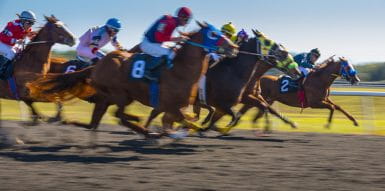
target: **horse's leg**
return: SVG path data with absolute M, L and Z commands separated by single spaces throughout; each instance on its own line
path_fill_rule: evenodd
M 202 129 L 202 131 L 206 131 L 210 129 L 215 129 L 215 123 L 219 120 L 224 116 L 225 112 L 224 112 L 217 108 L 215 108 L 215 110 L 208 126 Z
M 236 126 L 239 122 L 241 118 L 248 110 L 252 108 L 252 106 L 248 104 L 244 104 L 240 110 L 235 114 L 235 116 L 234 120 L 231 121 L 228 126 L 232 127 Z
M 47 120 L 48 123 L 59 122 L 57 121 L 62 121 L 62 115 L 63 105 L 60 103 L 56 103 L 57 113 L 55 116 L 56 117 L 52 117 Z
M 99 101 L 101 102 L 96 102 L 94 107 L 90 124 L 88 125 L 90 129 L 95 130 L 97 129 L 103 116 L 106 112 L 110 104 L 106 101 Z
M 255 124 L 256 124 L 259 118 L 260 119 L 263 115 L 264 114 L 267 112 L 263 109 L 259 108 L 258 108 L 258 112 L 254 117 L 252 121 L 254 125 Z
M 153 109 L 150 114 L 150 115 L 147 120 L 144 126 L 146 128 L 148 128 L 153 119 L 154 119 L 161 113 L 163 113 L 159 110 L 155 109 Z
M 262 97 L 263 96 L 258 95 L 258 97 L 255 97 L 251 95 L 249 95 L 250 99 L 255 100 L 251 103 L 253 103 L 253 105 L 259 108 L 262 108 L 283 121 L 287 124 L 289 124 L 292 128 L 296 128 L 296 124 L 294 123 L 290 120 L 283 116 L 278 112 L 270 106 L 270 104 L 265 101 Z
M 267 133 L 271 133 L 271 123 L 269 117 L 268 112 L 265 111 L 264 113 L 265 115 L 265 127 L 264 132 Z
M 174 122 L 178 122 L 188 129 L 189 129 L 195 132 L 199 131 L 201 128 L 198 126 L 186 120 L 184 116 L 179 109 L 171 113 L 170 112 L 166 112 L 162 118 L 162 124 L 165 131 L 165 134 L 169 135 L 170 137 L 175 139 L 179 139 L 183 138 L 189 134 L 186 132 L 179 133 L 174 131 L 173 128 L 173 124 Z
M 330 110 L 329 119 L 328 117 L 328 122 L 325 126 L 326 128 L 330 128 L 330 127 L 332 120 L 335 108 L 333 104 L 332 104 L 327 101 L 323 100 L 324 101 L 321 101 L 317 103 L 313 103 L 309 104 L 312 108 L 326 108 Z
M 26 123 L 27 125 L 34 126 L 38 124 L 38 120 L 40 116 L 37 111 L 34 107 L 33 104 L 33 102 L 28 100 L 23 100 L 24 103 L 30 108 L 32 113 L 31 117 L 32 121 L 28 123 Z
M 204 120 L 201 124 L 203 125 L 208 123 L 212 117 L 214 113 L 214 110 L 211 106 L 207 105 L 202 105 L 202 107 L 207 109 L 209 112 L 207 116 L 206 116 Z
M 116 117 L 120 119 L 120 123 L 125 126 L 135 131 L 136 132 L 141 134 L 145 136 L 145 137 L 149 137 L 149 132 L 147 128 L 143 127 L 128 121 L 131 118 L 127 118 L 127 114 L 124 113 L 125 109 L 125 108 L 128 104 L 132 102 L 133 101 L 127 100 L 123 96 L 123 99 L 119 99 L 120 103 L 119 102 L 117 103 L 118 109 L 115 114 Z
M 335 109 L 341 112 L 354 123 L 355 126 L 358 126 L 358 122 L 356 120 L 353 116 L 343 109 L 338 105 L 337 105 L 334 103 L 329 99 L 327 99 L 328 102 L 333 105 Z
M 198 121 L 200 117 L 201 105 L 199 102 L 195 102 L 193 105 L 193 112 L 195 115 L 195 116 L 192 121 Z

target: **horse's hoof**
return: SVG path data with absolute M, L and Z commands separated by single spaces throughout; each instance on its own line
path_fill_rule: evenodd
M 49 119 L 45 121 L 48 123 L 52 123 L 59 122 L 61 121 L 61 118 L 55 117 L 52 117 L 48 118 Z
M 264 129 L 263 134 L 272 134 L 273 133 L 272 130 L 265 130 Z
M 291 123 L 291 127 L 294 129 L 296 129 L 298 127 L 297 124 L 298 123 Z
M 169 133 L 168 134 L 168 135 L 170 138 L 178 140 L 183 139 L 189 135 L 189 132 L 187 130 L 183 129 Z
M 24 126 L 36 126 L 40 123 L 37 121 L 28 121 L 26 122 L 22 122 L 20 123 Z
M 330 129 L 331 124 L 327 124 L 324 126 L 326 129 Z
M 354 124 L 354 126 L 359 126 L 358 122 L 355 121 Z
M 186 119 L 192 122 L 196 122 L 199 121 L 199 117 L 194 117 L 190 119 Z

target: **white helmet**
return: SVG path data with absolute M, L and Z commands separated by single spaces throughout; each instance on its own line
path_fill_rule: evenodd
M 21 20 L 33 21 L 34 23 L 36 20 L 35 12 L 34 14 L 33 12 L 28 10 L 29 11 L 24 11 L 19 15 L 18 15 Z

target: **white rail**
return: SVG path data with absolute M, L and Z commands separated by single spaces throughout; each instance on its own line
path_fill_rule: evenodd
M 368 96 L 383 97 L 385 96 L 385 92 L 376 92 L 360 91 L 331 91 L 331 95 L 348 96 Z

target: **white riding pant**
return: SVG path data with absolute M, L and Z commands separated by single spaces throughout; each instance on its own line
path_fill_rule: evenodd
M 14 56 L 15 58 L 16 51 L 12 46 L 5 44 L 1 42 L 0 43 L 0 55 L 2 55 L 8 59 L 11 60 L 13 60 Z
M 78 58 L 82 60 L 83 61 L 89 62 L 91 60 L 95 58 L 99 58 L 100 59 L 105 56 L 105 53 L 99 50 L 94 54 L 91 49 L 90 47 L 82 45 L 79 44 L 76 50 Z
M 147 38 L 144 38 L 140 45 L 141 50 L 145 53 L 155 57 L 160 57 L 164 55 L 168 55 L 168 58 L 172 60 L 175 56 L 175 55 L 174 51 L 173 51 L 168 48 L 162 46 L 162 44 L 158 43 L 154 43 L 150 42 Z
M 308 74 L 309 74 L 310 70 L 309 68 L 305 68 L 301 66 L 299 66 L 299 70 L 303 73 L 306 78 Z

